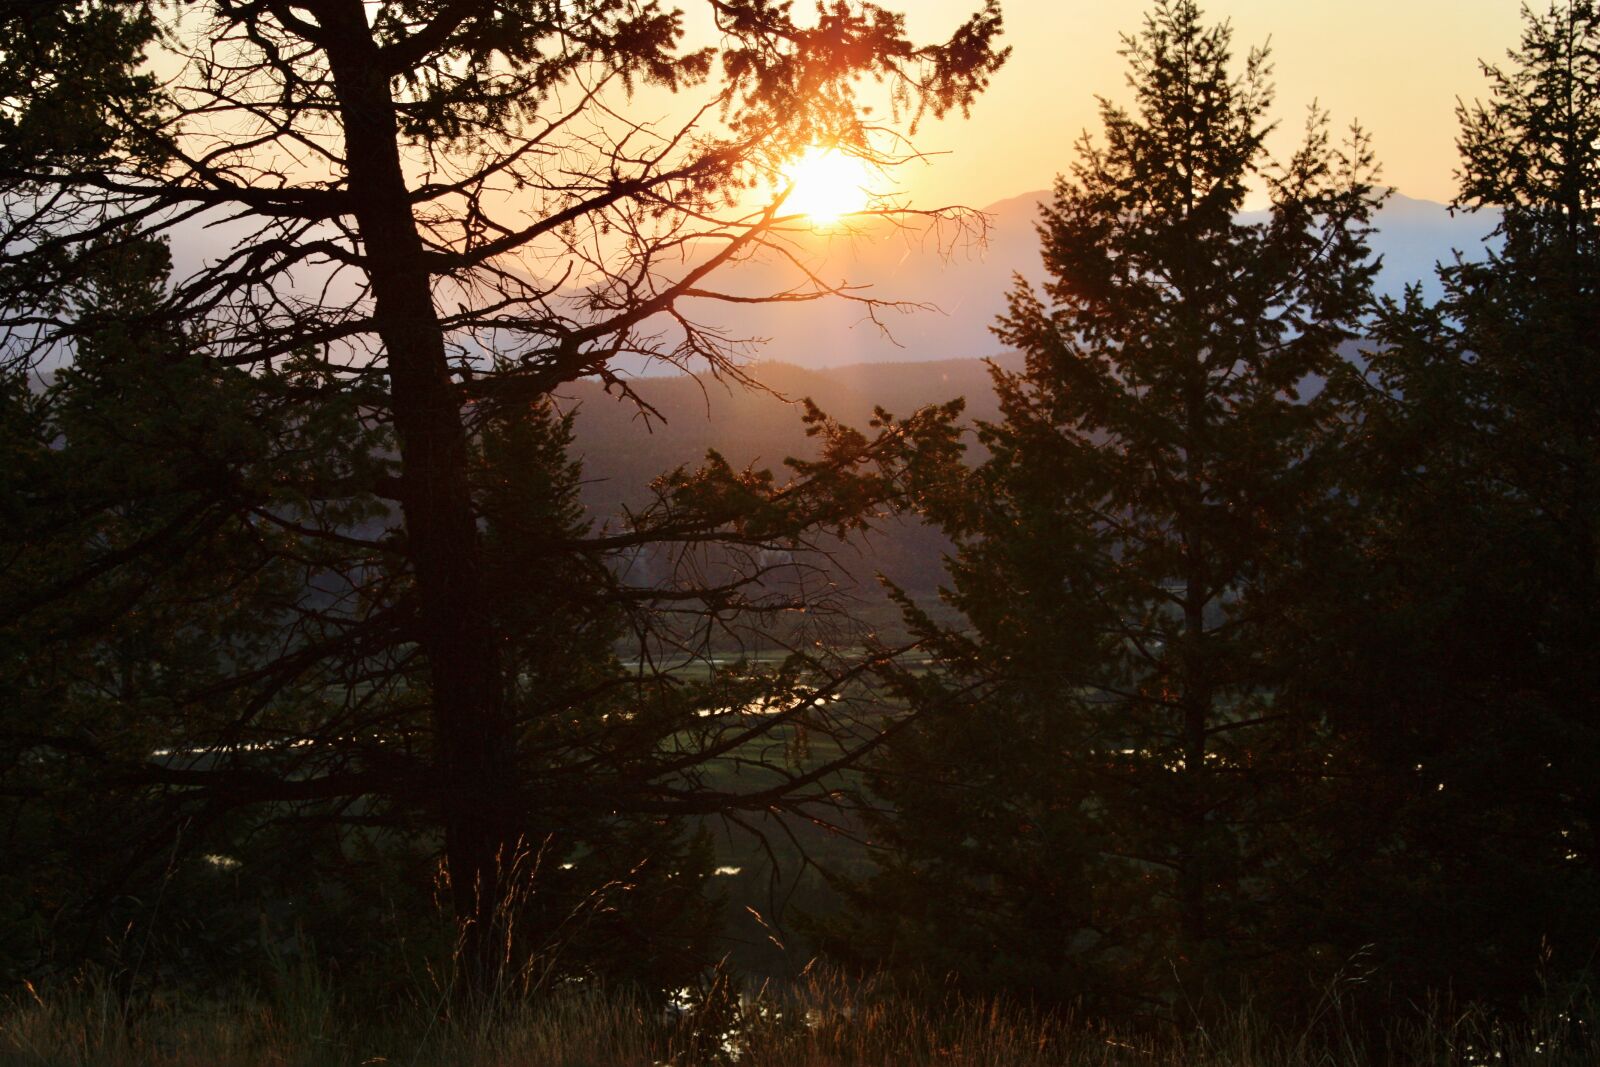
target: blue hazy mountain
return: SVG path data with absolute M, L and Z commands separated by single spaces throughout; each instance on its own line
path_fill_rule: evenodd
M 881 300 L 914 302 L 928 307 L 878 308 L 836 298 L 797 304 L 743 305 L 698 300 L 692 313 L 740 337 L 763 338 L 759 358 L 815 368 L 888 361 L 930 361 L 991 355 L 1001 347 L 989 329 L 1005 308 L 1014 273 L 1035 281 L 1042 275 L 1035 222 L 1045 191 L 1002 200 L 982 210 L 988 222 L 986 238 L 949 224 L 935 230 L 923 225 L 874 223 L 850 232 L 797 233 L 788 249 L 825 284 L 861 286 L 855 292 Z M 1376 285 L 1381 294 L 1398 296 L 1407 284 L 1421 283 L 1428 296 L 1439 295 L 1433 266 L 1460 251 L 1473 258 L 1496 221 L 1491 215 L 1454 213 L 1445 205 L 1394 194 L 1379 213 L 1371 244 L 1384 262 Z M 790 289 L 798 280 L 794 268 L 771 257 L 740 265 L 721 276 L 725 292 L 747 296 Z

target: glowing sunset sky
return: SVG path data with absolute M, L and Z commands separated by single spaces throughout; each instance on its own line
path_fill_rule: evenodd
M 1208 22 L 1231 21 L 1237 56 L 1270 38 L 1278 93 L 1274 112 L 1287 135 L 1297 133 L 1306 105 L 1316 100 L 1329 110 L 1338 128 L 1358 119 L 1372 135 L 1385 182 L 1412 196 L 1447 202 L 1454 192 L 1456 101 L 1484 96 L 1486 84 L 1477 66 L 1480 59 L 1499 61 L 1520 36 L 1521 22 L 1517 0 L 1217 0 L 1203 5 Z M 955 119 L 926 125 L 915 141 L 921 150 L 953 153 L 900 179 L 920 206 L 952 201 L 977 206 L 1046 186 L 1071 163 L 1073 143 L 1084 128 L 1099 130 L 1095 94 L 1127 100 L 1118 33 L 1137 30 L 1148 5 L 1128 0 L 1002 0 L 1011 59 L 965 122 Z M 886 5 L 906 10 L 913 39 L 942 38 L 975 4 L 968 0 L 904 0 Z

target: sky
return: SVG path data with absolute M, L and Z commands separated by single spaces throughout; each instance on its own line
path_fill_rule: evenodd
M 1341 128 L 1356 119 L 1372 134 L 1385 183 L 1412 197 L 1448 203 L 1454 192 L 1456 104 L 1485 94 L 1479 60 L 1499 61 L 1521 35 L 1520 0 L 1201 0 L 1207 22 L 1229 21 L 1239 61 L 1251 46 L 1271 42 L 1278 94 L 1275 115 L 1283 129 L 1272 148 L 1287 154 L 1309 103 L 1318 102 Z M 1057 174 L 1070 168 L 1079 134 L 1099 128 L 1096 94 L 1127 101 L 1120 34 L 1137 31 L 1150 4 L 1145 0 L 1001 0 L 1011 57 L 967 117 L 925 122 L 913 145 L 934 158 L 895 170 L 894 181 L 915 208 L 955 205 L 978 207 L 1048 188 Z M 917 42 L 943 41 L 983 0 L 876 0 L 906 15 L 910 37 Z M 688 48 L 713 42 L 708 5 L 678 0 L 686 15 Z M 646 91 L 630 107 L 669 116 L 687 107 L 691 100 L 669 101 Z M 799 15 L 820 0 L 793 0 Z M 892 192 L 892 185 L 874 181 L 875 192 Z
M 1454 193 L 1456 102 L 1486 95 L 1479 59 L 1500 60 L 1521 35 L 1519 0 L 1216 0 L 1203 6 L 1208 20 L 1231 22 L 1237 56 L 1270 38 L 1278 90 L 1275 114 L 1287 134 L 1299 130 L 1305 107 L 1315 100 L 1330 112 L 1337 127 L 1357 119 L 1372 135 L 1385 183 L 1412 197 L 1448 202 Z M 1084 129 L 1098 129 L 1096 94 L 1127 100 L 1119 33 L 1136 30 L 1148 5 L 1135 0 L 1001 0 L 1012 57 L 965 122 L 958 117 L 926 124 L 915 139 L 919 150 L 950 153 L 898 176 L 918 207 L 955 203 L 977 207 L 1047 186 L 1070 165 L 1073 144 Z M 975 5 L 975 0 L 902 0 L 884 5 L 905 11 L 914 40 L 943 39 Z M 1280 138 L 1276 149 L 1287 150 L 1290 139 Z

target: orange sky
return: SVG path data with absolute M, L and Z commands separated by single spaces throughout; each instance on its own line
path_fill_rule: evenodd
M 1305 105 L 1317 99 L 1341 126 L 1356 118 L 1373 134 L 1385 182 L 1412 196 L 1448 202 L 1454 190 L 1456 99 L 1482 96 L 1485 84 L 1476 64 L 1480 58 L 1499 60 L 1518 39 L 1521 25 L 1517 0 L 1215 0 L 1204 7 L 1209 19 L 1231 21 L 1238 51 L 1271 38 L 1278 89 L 1277 115 L 1287 131 L 1298 129 Z M 1002 0 L 1012 58 L 969 119 L 927 124 L 915 141 L 920 149 L 951 152 L 901 179 L 919 207 L 954 202 L 977 206 L 1046 186 L 1068 165 L 1073 141 L 1084 128 L 1098 128 L 1094 95 L 1125 98 L 1124 65 L 1117 53 L 1119 32 L 1135 30 L 1147 5 L 1129 0 Z M 969 0 L 903 0 L 886 4 L 906 11 L 914 38 L 944 36 L 974 4 Z

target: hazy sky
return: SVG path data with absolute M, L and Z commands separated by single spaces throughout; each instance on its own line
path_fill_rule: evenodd
M 1276 114 L 1286 132 L 1299 129 L 1305 106 L 1315 100 L 1331 111 L 1336 126 L 1358 119 L 1373 135 L 1385 182 L 1412 196 L 1447 202 L 1454 190 L 1456 101 L 1485 95 L 1478 59 L 1500 60 L 1518 38 L 1521 26 L 1518 0 L 1216 0 L 1203 6 L 1209 19 L 1231 21 L 1237 53 L 1271 38 L 1278 90 Z M 1044 187 L 1070 163 L 1072 144 L 1084 128 L 1098 129 L 1095 94 L 1126 100 L 1123 60 L 1118 56 L 1119 32 L 1137 29 L 1147 5 L 1131 0 L 1002 0 L 1012 58 L 974 109 L 972 120 L 929 123 L 915 141 L 920 149 L 951 151 L 917 173 L 905 173 L 905 185 L 920 207 L 952 201 L 977 206 Z M 967 0 L 904 0 L 886 5 L 906 10 L 914 38 L 943 37 L 975 4 Z

